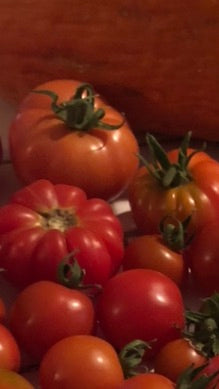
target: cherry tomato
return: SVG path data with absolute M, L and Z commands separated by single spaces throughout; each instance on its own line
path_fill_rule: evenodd
M 138 339 L 151 342 L 152 349 L 151 354 L 156 352 L 167 342 L 180 336 L 181 330 L 184 326 L 184 307 L 182 297 L 180 291 L 175 283 L 170 279 L 159 272 L 153 270 L 139 269 L 133 269 L 118 274 L 109 280 L 105 286 L 97 304 L 97 313 L 101 329 L 106 337 L 115 348 L 120 349 L 133 340 Z
M 206 362 L 206 358 L 197 351 L 195 349 L 191 343 L 185 339 L 181 338 L 170 342 L 165 345 L 160 351 L 156 357 L 154 363 L 155 370 L 156 372 L 169 378 L 171 381 L 176 382 L 180 375 L 188 368 L 193 365 L 195 368 L 204 365 Z
M 206 225 L 196 233 L 190 245 L 185 252 L 185 258 L 188 262 L 191 268 L 193 279 L 196 283 L 196 286 L 200 288 L 205 294 L 209 296 L 215 292 L 219 292 L 219 248 L 218 229 L 219 223 L 217 220 L 216 222 L 206 223 Z
M 150 149 L 154 150 L 153 160 L 156 160 L 152 165 L 143 165 L 138 171 L 130 186 L 129 193 L 129 198 L 134 219 L 138 228 L 142 233 L 149 234 L 156 233 L 158 230 L 159 223 L 165 216 L 169 215 L 173 216 L 182 221 L 191 215 L 190 230 L 193 233 L 208 221 L 218 218 L 219 214 L 219 164 L 207 154 L 203 152 L 190 157 L 194 150 L 188 148 L 189 134 L 179 149 L 177 154 L 175 150 L 166 153 L 157 142 L 155 138 L 149 135 L 147 138 Z
M 86 295 L 79 291 L 69 289 L 61 285 L 48 281 L 41 281 L 30 285 L 23 290 L 17 297 L 12 305 L 9 317 L 9 325 L 20 346 L 35 359 L 40 360 L 47 350 L 55 343 L 63 338 L 71 335 L 88 334 L 92 332 L 94 325 L 94 310 L 92 302 Z
M 159 271 L 164 274 L 170 278 L 179 285 L 181 285 L 184 274 L 184 264 L 183 257 L 181 252 L 177 252 L 168 247 L 165 243 L 160 235 L 155 234 L 153 235 L 145 235 L 134 238 L 128 245 L 125 250 L 123 262 L 123 268 L 126 270 L 136 268 L 144 268 Z
M 20 367 L 20 362 L 21 358 L 20 354 L 20 350 L 14 337 L 10 331 L 6 327 L 1 324 L 0 325 L 0 368 L 2 368 L 10 370 L 18 371 Z
M 152 373 L 148 373 L 146 374 L 141 374 L 137 376 L 135 376 L 124 381 L 122 385 L 118 388 L 121 389 L 174 389 L 174 384 L 167 378 L 161 375 Z
M 101 199 L 87 199 L 85 192 L 78 188 L 66 185 L 54 185 L 46 180 L 40 180 L 17 191 L 12 197 L 9 203 L 0 208 L 0 266 L 6 270 L 2 274 L 16 286 L 23 287 L 35 281 L 45 279 L 57 281 L 57 267 L 61 260 L 70 252 L 77 251 L 77 259 L 79 264 L 85 271 L 84 283 L 91 283 L 104 284 L 118 269 L 122 261 L 124 248 L 123 243 L 123 234 L 121 224 L 108 203 Z
M 122 369 L 117 354 L 111 345 L 104 340 L 100 338 L 92 336 L 79 335 L 63 339 L 50 348 L 44 357 L 41 363 L 39 372 L 41 389 L 72 389 L 73 387 L 79 389 L 117 389 L 124 379 Z
M 10 147 L 10 152 L 15 170 L 19 178 L 26 184 L 41 178 L 47 179 L 56 184 L 65 184 L 79 186 L 91 197 L 99 197 L 107 200 L 118 195 L 125 190 L 136 171 L 138 164 L 138 160 L 135 155 L 138 151 L 138 145 L 135 137 L 122 115 L 98 97 L 89 84 L 83 85 L 79 81 L 67 80 L 54 80 L 38 86 L 37 90 L 44 90 L 55 93 L 53 101 L 48 94 L 42 94 L 30 93 L 21 104 L 17 115 L 13 121 L 9 131 Z M 106 129 L 109 125 L 122 127 L 116 129 Z M 55 94 L 59 98 L 56 102 Z M 75 93 L 77 97 L 73 100 Z
M 0 388 L 3 389 L 34 389 L 30 382 L 27 381 L 24 377 L 17 373 L 13 371 L 7 370 L 9 369 L 4 369 L 0 368 Z

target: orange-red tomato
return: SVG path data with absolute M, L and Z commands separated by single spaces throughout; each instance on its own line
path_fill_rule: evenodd
M 170 278 L 179 285 L 181 284 L 183 278 L 184 272 L 184 263 L 183 258 L 181 253 L 174 251 L 168 247 L 162 239 L 160 235 L 153 234 L 155 235 L 145 235 L 134 238 L 128 245 L 125 250 L 123 262 L 123 266 L 126 270 L 134 268 L 141 268 L 150 269 L 154 270 L 159 271 L 164 274 Z
M 79 389 L 117 389 L 124 379 L 122 369 L 116 352 L 110 344 L 104 340 L 94 336 L 80 335 L 65 338 L 51 347 L 42 360 L 39 373 L 40 379 L 41 389 L 72 389 L 73 387 Z
M 4 326 L 0 323 L 0 368 L 2 368 L 10 370 L 18 371 L 20 367 L 21 356 L 20 355 L 20 350 L 14 337 L 10 331 Z
M 189 226 L 189 230 L 193 232 L 201 227 L 208 221 L 219 217 L 219 164 L 204 152 L 193 156 L 189 161 L 187 167 L 187 176 L 185 181 L 183 182 L 165 187 L 150 174 L 144 165 L 140 168 L 130 186 L 129 193 L 129 198 L 134 219 L 139 230 L 146 234 L 156 233 L 160 222 L 165 216 L 170 215 L 175 217 L 181 221 L 185 220 L 188 216 L 192 216 Z M 177 163 L 177 152 L 174 150 L 166 154 L 170 163 Z M 187 156 L 191 153 L 193 149 L 188 149 Z
M 157 355 L 155 359 L 155 364 L 154 364 L 156 372 L 163 375 L 167 377 L 174 382 L 176 382 L 181 373 L 185 370 L 192 365 L 195 367 L 203 366 L 207 359 L 197 351 L 195 349 L 191 343 L 185 339 L 181 338 L 170 342 L 165 345 L 160 351 Z
M 118 130 L 107 130 L 99 128 L 96 124 L 87 129 L 78 129 L 73 126 L 67 125 L 55 115 L 51 109 L 51 98 L 45 95 L 30 93 L 22 103 L 9 131 L 10 145 L 10 152 L 15 170 L 19 178 L 25 183 L 30 183 L 37 179 L 44 178 L 51 180 L 55 184 L 61 183 L 77 186 L 83 189 L 89 197 L 99 197 L 107 199 L 117 196 L 127 187 L 136 171 L 138 164 L 138 160 L 135 154 L 139 151 L 136 139 L 126 121 Z M 54 80 L 39 86 L 35 89 L 52 91 L 59 96 L 58 103 L 66 102 L 74 95 L 81 82 L 70 80 Z M 124 120 L 123 116 L 100 98 L 95 96 L 95 109 L 101 109 L 105 110 L 105 115 L 101 121 L 108 124 L 115 125 L 121 124 Z M 83 112 L 76 114 L 68 114 L 68 118 L 73 117 L 81 123 L 84 119 L 83 115 L 85 111 L 90 113 L 90 108 L 85 107 Z
M 152 373 L 148 373 L 146 374 L 141 374 L 137 376 L 135 376 L 126 380 L 124 380 L 123 384 L 118 388 L 120 389 L 171 389 L 175 388 L 175 385 L 167 378 L 161 375 Z
M 34 389 L 30 382 L 27 381 L 24 377 L 17 373 L 16 372 L 5 369 L 0 368 L 0 388 L 3 389 Z

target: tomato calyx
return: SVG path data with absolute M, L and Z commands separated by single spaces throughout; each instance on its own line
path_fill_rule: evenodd
M 129 378 L 133 376 L 137 375 L 141 373 L 145 373 L 149 371 L 149 369 L 144 365 L 142 365 L 142 361 L 146 350 L 151 348 L 149 343 L 138 339 L 135 339 L 123 347 L 119 354 L 119 359 L 123 370 L 124 376 L 125 378 Z
M 42 224 L 43 228 L 48 229 L 57 229 L 63 232 L 68 229 L 72 227 L 77 225 L 77 219 L 75 215 L 73 213 L 66 209 L 57 209 L 59 208 L 48 211 L 38 213 L 42 216 L 43 219 Z
M 64 122 L 71 130 L 87 131 L 93 128 L 98 128 L 106 130 L 115 130 L 120 128 L 124 124 L 124 120 L 117 125 L 113 125 L 106 123 L 101 120 L 105 116 L 105 112 L 103 108 L 95 109 L 95 93 L 91 84 L 86 83 L 82 83 L 76 90 L 75 94 L 67 101 L 57 104 L 59 96 L 55 93 L 49 90 L 33 90 L 33 93 L 37 93 L 46 95 L 50 97 L 52 101 L 51 108 L 57 118 Z
M 71 289 L 86 290 L 91 297 L 93 297 L 102 290 L 102 286 L 98 284 L 83 284 L 83 280 L 86 273 L 84 269 L 81 268 L 76 258 L 77 250 L 74 250 L 65 256 L 58 266 L 57 273 L 57 278 L 59 283 L 66 287 Z
M 187 156 L 187 152 L 191 138 L 192 132 L 188 132 L 185 136 L 179 148 L 178 155 L 178 160 L 176 163 L 172 163 L 169 159 L 167 154 L 155 137 L 150 134 L 146 134 L 146 141 L 151 159 L 151 164 L 141 154 L 137 154 L 140 160 L 147 169 L 148 171 L 157 182 L 161 186 L 165 189 L 177 187 L 178 186 L 192 181 L 192 177 L 188 170 L 188 165 L 192 157 L 196 154 L 201 151 L 205 148 L 205 143 L 200 150 L 195 150 Z
M 171 249 L 175 251 L 180 251 L 182 250 L 188 245 L 192 238 L 192 236 L 187 236 L 187 228 L 190 222 L 191 218 L 191 216 L 189 216 L 182 221 L 183 222 L 180 221 L 176 218 L 172 216 L 166 216 L 161 220 L 159 228 L 163 239 L 163 240 L 167 246 Z
M 186 311 L 186 329 L 184 333 L 187 338 L 191 340 L 196 350 L 203 354 L 204 356 L 209 358 L 214 356 L 219 355 L 219 294 L 217 292 L 211 296 L 203 300 L 203 303 L 199 311 Z
M 207 388 L 210 383 L 215 377 L 219 375 L 219 371 L 217 371 L 211 375 L 209 376 L 208 376 L 204 374 L 202 376 L 201 372 L 205 369 L 208 364 L 205 364 L 197 368 L 193 368 L 193 366 L 191 366 L 183 372 L 176 383 L 176 389 L 203 389 Z

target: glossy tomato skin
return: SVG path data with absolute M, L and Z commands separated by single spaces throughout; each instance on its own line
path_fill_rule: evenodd
M 77 251 L 76 258 L 81 267 L 86 271 L 83 283 L 93 283 L 104 284 L 118 269 L 122 261 L 124 248 L 122 227 L 118 219 L 114 214 L 110 205 L 102 199 L 87 199 L 85 192 L 78 188 L 66 185 L 53 185 L 49 180 L 39 180 L 21 189 L 12 196 L 11 201 L 0 209 L 0 266 L 5 269 L 4 275 L 16 286 L 23 287 L 35 281 L 45 279 L 57 281 L 57 267 L 60 262 L 69 252 Z
M 51 109 L 51 97 L 30 93 L 22 103 L 17 115 L 12 123 L 9 133 L 11 158 L 17 175 L 26 184 L 41 178 L 48 179 L 57 184 L 62 183 L 81 187 L 89 197 L 99 197 L 107 200 L 119 195 L 127 186 L 135 173 L 138 166 L 138 160 L 136 156 L 138 149 L 136 138 L 126 122 L 117 130 L 103 130 L 95 128 L 88 131 L 77 131 L 70 129 L 60 120 L 56 118 Z M 82 82 L 69 80 L 54 80 L 41 85 L 35 89 L 54 91 L 59 97 L 59 102 L 67 101 L 74 95 L 76 88 L 80 86 Z M 123 116 L 97 96 L 96 98 L 96 108 L 103 108 L 106 114 L 102 121 L 114 125 L 118 125 L 124 121 Z
M 174 384 L 167 378 L 161 375 L 153 373 L 150 373 L 146 374 L 141 374 L 125 380 L 119 389 L 159 389 L 174 389 Z
M 189 247 L 185 252 L 185 258 L 188 262 L 191 268 L 193 279 L 196 283 L 196 287 L 201 289 L 202 293 L 209 296 L 215 292 L 219 292 L 219 246 L 218 231 L 219 221 L 214 222 L 206 223 L 206 225 L 196 233 Z
M 4 325 L 0 324 L 0 368 L 16 371 L 18 371 L 20 367 L 21 357 L 19 348 L 17 342 L 11 332 Z
M 142 233 L 149 234 L 158 232 L 159 224 L 162 219 L 167 215 L 172 215 L 181 221 L 185 220 L 188 216 L 193 216 L 189 225 L 189 231 L 192 233 L 204 225 L 207 221 L 216 219 L 219 215 L 219 164 L 202 151 L 189 160 L 188 169 L 192 179 L 190 182 L 168 189 L 164 189 L 148 172 L 146 167 L 142 166 L 138 171 L 129 188 L 129 198 L 134 219 L 138 228 Z M 167 153 L 171 162 L 177 162 L 177 152 L 174 150 Z
M 132 240 L 126 247 L 123 262 L 123 268 L 127 270 L 135 268 L 141 268 L 150 269 L 154 270 L 159 271 L 164 274 L 170 278 L 179 285 L 181 284 L 185 273 L 184 264 L 182 253 L 174 251 L 167 246 L 160 235 L 155 234 L 153 235 L 145 235 L 134 238 Z
M 180 375 L 193 364 L 194 368 L 204 365 L 206 362 L 206 358 L 198 352 L 188 340 L 181 338 L 182 339 L 177 339 L 166 344 L 160 351 L 157 355 L 154 362 L 155 372 L 156 372 L 169 378 L 171 381 L 176 382 Z
M 184 324 L 184 309 L 182 297 L 179 289 L 175 283 L 167 277 L 161 273 L 153 270 L 145 269 L 133 269 L 118 274 L 109 280 L 105 286 L 97 304 L 97 316 L 99 320 L 100 326 L 105 336 L 116 349 L 120 349 L 133 340 L 138 339 L 145 341 L 151 342 L 150 356 L 156 353 L 165 344 L 169 341 L 179 337 Z
M 41 362 L 39 374 L 41 387 L 43 389 L 72 389 L 74 384 L 74 389 L 117 389 L 124 379 L 122 369 L 117 354 L 111 345 L 104 340 L 93 336 L 75 336 L 66 338 L 55 344 L 46 354 Z
M 0 368 L 0 385 L 1 389 L 34 389 L 34 388 L 31 383 L 27 381 L 24 377 L 17 373 L 13 371 L 7 370 L 9 369 L 4 369 Z
M 88 334 L 92 332 L 94 325 L 94 309 L 91 300 L 84 294 L 78 290 L 70 289 L 58 284 L 48 281 L 40 281 L 26 287 L 17 297 L 11 307 L 9 318 L 9 322 L 10 328 L 21 347 L 36 360 L 40 360 L 47 350 L 55 343 L 63 338 L 71 335 Z

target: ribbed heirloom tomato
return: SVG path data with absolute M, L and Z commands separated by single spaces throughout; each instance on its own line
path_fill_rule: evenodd
M 212 159 L 208 154 L 202 151 L 194 154 L 194 150 L 188 148 L 191 133 L 188 133 L 178 150 L 174 150 L 166 153 L 153 136 L 147 134 L 147 141 L 152 154 L 152 163 L 150 164 L 144 161 L 144 165 L 140 168 L 130 186 L 129 194 L 129 198 L 134 219 L 139 230 L 147 234 L 157 232 L 160 221 L 167 215 L 173 216 L 182 221 L 191 215 L 191 220 L 189 230 L 193 232 L 201 227 L 208 221 L 219 217 L 219 165 L 217 161 Z
M 90 85 L 71 80 L 54 80 L 39 86 L 36 90 L 47 91 L 42 94 L 30 93 L 22 103 L 14 120 L 11 125 L 9 132 L 11 158 L 18 177 L 26 184 L 41 178 L 49 179 L 54 183 L 59 183 L 78 186 L 84 190 L 89 197 L 98 197 L 109 199 L 119 195 L 128 185 L 137 169 L 138 161 L 135 155 L 138 150 L 137 140 L 122 115 L 97 96 Z
M 85 192 L 76 187 L 60 184 L 54 185 L 46 180 L 39 180 L 19 190 L 13 195 L 9 203 L 0 209 L 0 267 L 4 269 L 3 275 L 15 285 L 23 287 L 37 280 L 46 279 L 57 281 L 57 266 L 67 254 L 75 251 L 78 263 L 85 271 L 84 283 L 91 283 L 104 284 L 117 270 L 121 263 L 123 256 L 123 234 L 121 225 L 108 203 L 101 199 L 87 199 Z

